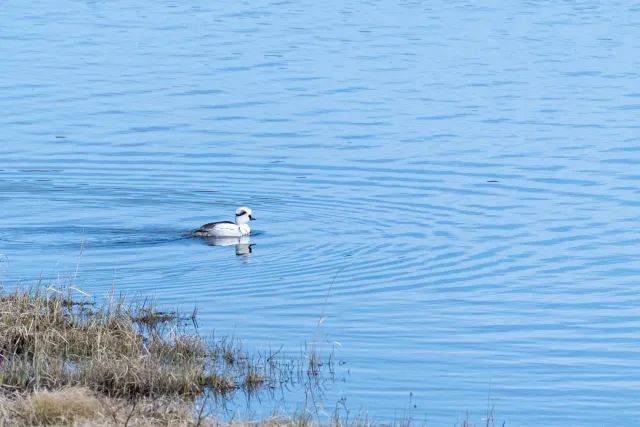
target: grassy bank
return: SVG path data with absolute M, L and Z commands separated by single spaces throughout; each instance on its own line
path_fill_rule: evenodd
M 154 303 L 148 300 L 129 300 L 123 296 L 109 295 L 99 304 L 75 288 L 59 289 L 41 286 L 0 294 L 0 425 L 23 426 L 48 425 L 73 426 L 197 426 L 220 424 L 206 414 L 218 401 L 237 393 L 258 394 L 303 377 L 317 378 L 319 365 L 315 356 L 306 358 L 307 364 L 284 362 L 273 356 L 249 357 L 236 340 L 207 338 L 196 332 L 197 328 L 184 326 L 195 320 L 195 312 L 186 316 L 158 311 Z M 275 425 L 307 424 L 307 420 L 269 419 L 260 423 Z
M 308 427 L 321 425 L 342 426 L 362 426 L 377 425 L 407 427 L 425 424 L 413 421 L 411 410 L 398 420 L 383 425 L 368 419 L 365 411 L 349 416 L 347 412 L 322 410 L 322 418 L 317 409 L 302 411 L 294 416 L 262 418 L 254 422 L 247 421 L 223 422 L 212 415 L 217 407 L 239 392 L 249 396 L 269 394 L 279 387 L 300 389 L 316 403 L 317 393 L 324 381 L 332 381 L 333 368 L 331 355 L 323 361 L 316 349 L 317 330 L 310 346 L 299 359 L 289 360 L 277 357 L 279 353 L 253 356 L 244 351 L 238 341 L 228 337 L 220 339 L 198 333 L 195 312 L 185 315 L 159 311 L 153 301 L 146 299 L 132 299 L 112 293 L 98 302 L 71 286 L 64 289 L 38 285 L 31 288 L 0 293 L 0 427 L 47 426 L 101 427 L 114 426 L 221 426 Z M 488 427 L 495 424 L 492 410 L 481 424 Z M 455 425 L 462 427 L 471 426 L 464 418 Z

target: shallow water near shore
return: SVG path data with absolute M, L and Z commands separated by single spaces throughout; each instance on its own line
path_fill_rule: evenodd
M 86 240 L 77 278 L 78 288 L 100 297 L 115 283 L 119 291 L 157 296 L 160 305 L 190 310 L 197 304 L 200 328 L 237 336 L 248 349 L 277 349 L 296 355 L 313 337 L 331 284 L 319 337 L 340 362 L 339 379 L 324 394 L 325 408 L 367 409 L 372 420 L 390 420 L 411 408 L 414 419 L 447 426 L 468 410 L 471 422 L 480 422 L 489 401 L 506 425 L 628 425 L 638 417 L 640 293 L 640 124 L 640 51 L 638 10 L 596 3 L 487 3 L 481 8 L 465 2 L 242 2 L 223 4 L 157 2 L 145 5 L 124 1 L 5 2 L 1 7 L 0 66 L 0 248 L 0 278 L 4 286 L 75 275 L 81 243 Z M 234 246 L 217 247 L 184 235 L 196 227 L 215 220 L 230 220 L 241 204 L 253 207 L 251 254 L 237 256 Z M 273 411 L 273 401 L 252 402 L 249 410 L 241 399 L 233 403 L 240 413 Z M 302 406 L 304 394 L 286 393 L 285 407 Z

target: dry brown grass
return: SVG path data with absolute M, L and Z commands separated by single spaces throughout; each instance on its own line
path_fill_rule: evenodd
M 34 287 L 0 294 L 0 426 L 142 426 L 229 426 L 204 415 L 206 402 L 228 397 L 238 391 L 249 395 L 271 390 L 282 383 L 293 383 L 301 378 L 308 369 L 292 360 L 278 361 L 273 354 L 251 358 L 243 351 L 239 341 L 233 338 L 206 339 L 187 326 L 179 314 L 156 311 L 155 302 L 134 300 L 110 295 L 100 305 L 72 287 L 62 290 L 39 285 Z M 231 423 L 231 425 L 261 425 L 290 427 L 311 425 L 302 418 L 276 418 L 256 422 Z
M 82 388 L 69 388 L 54 392 L 50 391 L 37 392 L 27 395 L 23 398 L 16 401 L 14 408 L 22 417 L 27 425 L 55 425 L 75 423 L 82 421 L 104 418 L 106 412 L 102 404 L 89 390 Z
M 48 293 L 46 289 L 37 288 L 27 291 L 19 290 L 14 293 L 0 297 L 0 356 L 3 360 L 0 370 L 0 388 L 30 390 L 41 388 L 59 388 L 63 386 L 84 386 L 110 394 L 123 396 L 139 393 L 169 393 L 173 390 L 185 388 L 170 380 L 175 372 L 194 374 L 203 369 L 202 353 L 177 366 L 163 363 L 164 359 L 180 357 L 176 353 L 180 351 L 175 345 L 158 346 L 159 351 L 151 353 L 147 345 L 149 340 L 164 340 L 152 331 L 151 336 L 143 336 L 140 325 L 135 322 L 136 314 L 132 306 L 125 306 L 125 300 L 107 303 L 98 310 L 76 303 L 66 295 Z
M 325 424 L 316 423 L 309 414 L 286 416 L 275 416 L 256 421 L 236 421 L 224 422 L 212 417 L 202 417 L 189 402 L 176 399 L 144 399 L 133 401 L 117 398 L 109 398 L 86 388 L 72 387 L 53 391 L 37 391 L 29 393 L 17 393 L 10 396 L 0 397 L 0 427 L 24 427 L 47 426 L 72 427 L 205 427 L 316 427 L 364 427 L 370 425 L 359 422 L 345 423 L 337 418 Z
M 71 387 L 85 387 L 112 397 L 134 398 L 173 395 L 194 397 L 206 391 L 207 387 L 220 394 L 232 392 L 250 370 L 254 371 L 247 356 L 230 340 L 223 340 L 216 344 L 198 335 L 185 332 L 179 317 L 165 313 L 157 314 L 154 305 L 129 302 L 124 297 L 108 298 L 100 307 L 73 299 L 73 291 L 63 292 L 41 287 L 0 295 L 0 389 L 6 392 Z
M 133 401 L 105 397 L 86 388 L 73 387 L 52 391 L 39 391 L 0 398 L 0 426 L 26 427 L 30 426 L 111 427 L 132 426 L 146 427 L 175 426 L 212 426 L 220 423 L 211 418 L 199 418 L 188 402 L 173 399 L 169 400 L 163 399 L 158 400 L 146 399 Z
M 266 380 L 265 375 L 254 366 L 250 366 L 247 371 L 246 375 L 244 379 L 244 386 L 247 392 L 252 393 L 261 388 L 264 384 Z

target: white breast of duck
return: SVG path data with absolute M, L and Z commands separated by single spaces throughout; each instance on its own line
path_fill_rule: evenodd
M 204 225 L 190 233 L 191 236 L 200 237 L 240 237 L 249 235 L 251 232 L 248 222 L 255 219 L 252 215 L 252 210 L 247 207 L 241 207 L 236 210 L 235 217 L 235 222 L 225 221 L 209 223 Z

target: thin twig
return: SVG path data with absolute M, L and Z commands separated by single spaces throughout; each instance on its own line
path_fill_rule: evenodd
M 84 248 L 87 241 L 86 237 L 81 244 L 80 252 L 79 254 L 75 272 L 74 274 L 73 283 L 75 286 L 76 282 L 77 275 L 79 268 L 79 266 L 82 254 L 83 254 Z
M 138 399 L 135 399 L 133 403 L 132 408 L 125 422 L 124 427 L 127 427 L 130 420 L 133 415 L 134 412 L 138 402 Z
M 316 351 L 315 350 L 316 339 L 321 325 L 325 318 L 324 315 L 328 298 L 337 277 L 343 270 L 347 268 L 351 264 L 348 264 L 341 268 L 335 275 L 329 288 L 324 301 L 323 306 L 318 323 L 314 336 L 312 344 L 312 352 Z
M 205 407 L 208 399 L 209 399 L 209 395 L 207 395 L 204 400 L 198 414 L 198 418 L 197 420 L 196 427 L 200 427 L 201 423 L 202 423 L 204 410 Z

